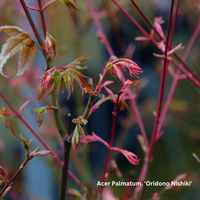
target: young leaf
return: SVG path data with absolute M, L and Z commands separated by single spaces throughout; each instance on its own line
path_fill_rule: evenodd
M 0 28 L 0 32 L 3 31 L 9 35 L 10 36 L 11 36 L 2 47 L 2 51 L 0 55 L 0 72 L 3 76 L 8 77 L 3 72 L 3 67 L 7 60 L 11 57 L 19 52 L 20 52 L 19 56 L 18 65 L 18 69 L 17 76 L 19 76 L 23 74 L 24 72 L 29 66 L 34 56 L 35 52 L 35 46 L 34 42 L 31 38 L 28 33 L 18 27 L 14 26 L 9 26 L 5 25 L 7 26 L 1 26 Z

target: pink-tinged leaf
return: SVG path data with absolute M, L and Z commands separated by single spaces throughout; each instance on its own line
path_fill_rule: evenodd
M 181 43 L 169 51 L 167 53 L 168 56 L 172 54 L 176 51 L 182 49 L 186 48 L 183 46 L 182 47 L 182 43 Z
M 94 104 L 90 110 L 88 117 L 96 110 L 100 107 L 99 106 L 95 104 L 95 106 Z
M 108 148 L 111 146 L 108 144 L 108 143 L 98 136 L 93 132 L 92 133 L 93 137 L 97 140 L 95 141 L 98 141 L 102 143 Z
M 147 37 L 136 37 L 135 40 L 138 41 L 149 41 L 151 39 Z
M 156 23 L 154 24 L 156 31 L 157 29 L 157 31 L 161 36 L 163 40 L 165 39 L 164 32 L 163 34 L 162 27 L 161 28 L 160 24 Z
M 121 92 L 123 93 L 127 91 L 128 87 L 132 85 L 134 83 L 132 81 L 128 80 L 123 84 L 123 86 L 120 91 Z
M 164 55 L 160 55 L 160 54 L 153 53 L 154 56 L 159 58 L 163 58 L 164 60 L 165 56 Z
M 4 108 L 0 110 L 0 115 L 5 116 L 10 116 L 15 114 L 12 112 L 10 112 L 9 108 Z
M 53 111 L 57 109 L 56 107 L 47 105 L 45 107 L 47 111 Z
M 28 143 L 28 149 L 29 149 L 32 142 L 34 138 L 32 138 Z
M 86 135 L 85 138 L 85 140 L 81 138 L 80 141 L 80 143 L 86 143 L 84 142 L 90 143 L 96 141 L 97 141 L 95 137 L 91 135 Z
M 35 156 L 40 155 L 40 156 L 44 156 L 50 154 L 50 151 L 46 150 L 42 150 L 37 152 L 33 155 Z
M 112 91 L 106 87 L 104 85 L 104 89 L 105 88 L 107 92 L 110 96 L 112 98 L 113 102 L 116 102 L 116 99 Z
M 121 152 L 127 159 L 131 164 L 135 165 L 139 164 L 140 159 L 138 159 L 136 155 L 133 153 L 123 149 L 115 147 L 112 147 L 109 149 Z
M 22 112 L 25 107 L 29 104 L 30 100 L 27 100 L 27 101 L 23 103 L 19 110 L 19 111 L 20 116 Z
M 12 125 L 8 120 L 4 119 L 5 124 L 8 130 L 17 138 L 17 136 Z

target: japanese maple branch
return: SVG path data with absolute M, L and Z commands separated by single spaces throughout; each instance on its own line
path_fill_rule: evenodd
M 166 115 L 170 104 L 171 100 L 176 88 L 177 84 L 179 80 L 179 76 L 180 72 L 178 69 L 177 72 L 172 83 L 170 90 L 164 105 L 163 108 L 162 113 L 160 119 L 160 121 L 158 125 L 158 128 L 157 135 L 160 131 L 162 126 Z M 189 44 L 188 44 L 182 60 L 185 61 L 186 61 L 187 58 L 191 50 L 193 43 L 194 45 L 195 40 L 197 37 L 200 31 L 200 22 L 199 22 L 189 42 Z
M 71 114 L 68 114 L 68 121 L 67 134 L 63 139 L 64 149 L 63 162 L 61 176 L 61 183 L 60 185 L 59 198 L 57 199 L 61 200 L 65 200 L 66 191 L 67 187 L 67 175 L 70 156 L 71 142 L 70 130 L 71 120 Z
M 12 177 L 4 186 L 0 192 L 0 198 L 2 195 L 9 186 L 11 186 L 13 181 L 17 176 L 24 168 L 26 165 L 30 160 L 31 160 L 28 156 L 24 162 L 23 162 L 15 173 Z
M 93 19 L 97 27 L 100 32 L 100 33 L 107 43 L 106 42 L 105 46 L 110 56 L 114 55 L 114 53 L 110 44 L 103 29 L 95 11 L 92 5 L 90 0 L 86 0 L 86 2 L 87 4 Z M 131 98 L 130 99 L 131 105 L 135 113 L 136 118 L 142 135 L 144 139 L 146 145 L 148 148 L 149 143 L 147 138 L 143 123 L 141 119 L 139 111 L 135 101 L 135 99 Z M 131 97 L 132 95 L 131 91 L 128 87 L 128 95 Z M 123 83 L 125 82 L 125 78 L 123 75 Z
M 153 44 L 155 46 L 164 54 L 164 52 L 159 48 L 158 47 L 157 42 L 152 38 L 150 36 L 140 25 L 121 5 L 115 0 L 112 0 L 121 11 L 128 17 L 130 21 L 133 21 L 131 22 L 135 24 L 135 25 L 145 36 L 149 38 L 149 39 Z M 172 59 L 173 60 L 170 60 L 176 68 L 178 68 L 181 72 L 185 74 L 188 79 L 199 88 L 200 88 L 200 82 L 193 78 L 193 74 L 190 73 L 190 74 L 184 70 L 182 66 L 181 66 L 176 62 Z
M 156 116 L 156 119 L 153 132 L 152 139 L 150 144 L 150 148 L 149 150 L 147 159 L 150 160 L 152 158 L 156 141 L 156 137 L 158 125 L 160 117 L 161 111 L 164 95 L 166 79 L 167 67 L 167 53 L 169 40 L 170 34 L 170 29 L 172 21 L 172 17 L 174 4 L 174 0 L 171 1 L 171 6 L 170 11 L 168 24 L 167 33 L 166 41 L 165 56 L 163 64 L 163 68 L 162 72 L 161 83 L 159 96 L 158 105 Z
M 103 41 L 107 49 L 110 56 L 114 55 L 114 53 L 108 40 L 102 27 L 100 23 L 96 13 L 92 5 L 90 0 L 85 0 L 87 4 L 93 19 L 101 35 Z
M 149 25 L 155 32 L 160 38 L 161 40 L 162 38 L 161 34 L 156 30 L 156 29 L 150 21 L 141 10 L 133 0 L 130 1 L 134 4 L 134 5 L 141 15 L 146 21 Z M 173 53 L 174 55 L 178 60 L 196 79 L 200 82 L 200 78 L 189 68 L 186 64 L 176 53 L 176 52 Z M 146 35 L 144 30 L 142 30 L 142 27 L 138 24 L 134 24 L 144 33 L 142 34 Z M 171 47 L 172 43 L 170 43 L 168 47 L 169 49 L 170 51 L 171 49 Z M 178 4 L 180 2 L 177 2 L 177 6 Z M 119 7 L 118 5 L 120 5 L 115 4 Z M 112 0 L 114 1 L 116 0 Z M 176 18 L 176 15 L 175 16 Z
M 46 30 L 46 25 L 44 16 L 44 12 L 42 8 L 42 5 L 41 0 L 38 0 L 38 4 L 40 12 L 40 16 L 42 24 L 43 31 L 44 37 L 44 39 L 47 31 Z
M 46 143 L 33 129 L 26 121 L 14 108 L 8 101 L 0 91 L 0 96 L 5 102 L 8 106 L 14 113 L 22 122 L 31 132 L 40 142 L 47 150 L 49 150 L 52 156 L 59 166 L 60 168 L 62 165 L 62 163 L 58 157 L 55 153 Z M 71 171 L 68 171 L 69 175 L 72 179 L 78 186 L 84 190 L 86 190 L 85 186 L 77 179 Z
M 104 182 L 106 178 L 106 175 L 109 163 L 111 152 L 111 148 L 113 143 L 115 131 L 115 125 L 117 112 L 120 95 L 123 93 L 119 92 L 117 98 L 116 102 L 115 103 L 113 114 L 112 130 L 111 135 L 110 143 L 110 147 L 108 151 L 106 162 L 103 175 L 102 180 L 102 182 Z M 102 194 L 103 188 L 103 186 L 101 186 L 100 190 L 100 194 Z
M 167 68 L 167 52 L 170 34 L 170 29 L 172 21 L 172 17 L 174 4 L 174 0 L 172 0 L 171 3 L 170 12 L 169 17 L 167 30 L 166 45 L 164 56 L 163 68 L 162 70 L 161 83 L 159 97 L 157 110 L 155 123 L 149 149 L 146 156 L 144 165 L 143 166 L 138 181 L 144 181 L 148 173 L 149 167 L 149 162 L 151 161 L 153 154 L 156 142 L 156 138 L 158 125 L 161 111 L 163 99 L 164 95 L 166 78 Z M 138 197 L 142 200 L 144 191 L 144 188 L 142 187 L 136 187 L 135 191 L 134 196 L 137 200 Z
M 25 0 L 20 0 L 22 6 L 29 22 L 36 37 L 38 41 L 41 48 L 43 49 L 43 43 L 41 38 L 33 21 L 31 17 L 28 9 L 24 1 Z

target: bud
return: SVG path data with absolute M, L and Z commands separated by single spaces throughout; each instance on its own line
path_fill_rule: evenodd
M 72 147 L 74 152 L 76 152 L 77 149 L 79 145 L 80 141 L 80 137 L 79 132 L 77 126 L 76 127 L 73 133 L 72 142 Z
M 56 55 L 56 42 L 54 38 L 47 32 L 46 31 L 46 36 L 44 44 L 44 49 L 46 54 L 46 58 L 52 60 Z
M 80 192 L 73 188 L 69 188 L 66 193 L 71 196 L 77 198 L 75 199 L 82 200 L 83 199 L 82 194 L 81 196 Z
M 25 150 L 28 150 L 28 143 L 22 135 L 20 133 L 20 138 L 23 146 Z
M 79 12 L 81 12 L 76 6 L 73 0 L 61 0 L 70 10 L 72 12 L 75 10 Z

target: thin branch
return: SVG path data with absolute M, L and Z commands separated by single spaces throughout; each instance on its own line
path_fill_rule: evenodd
M 64 151 L 63 162 L 61 176 L 61 183 L 60 185 L 59 198 L 57 199 L 61 200 L 65 200 L 66 191 L 67 187 L 67 176 L 69 161 L 70 157 L 71 141 L 70 130 L 71 118 L 71 114 L 68 114 L 68 129 L 67 134 L 63 139 L 64 147 Z
M 146 146 L 148 147 L 149 142 L 148 141 L 144 127 L 143 123 L 141 119 L 139 111 L 137 106 L 136 103 L 135 99 L 130 98 L 131 105 L 135 113 L 136 118 L 142 135 L 145 141 Z M 106 40 L 107 42 L 108 40 L 99 21 L 97 17 L 96 17 L 97 15 L 90 1 L 91 0 L 86 0 L 86 2 L 90 8 L 90 11 L 91 9 L 93 19 L 98 29 Z M 113 54 L 113 52 L 112 48 L 108 42 L 106 46 L 105 44 L 105 46 L 110 56 L 114 55 Z M 131 96 L 132 96 L 132 93 L 130 89 L 128 87 L 128 95 Z M 126 81 L 124 75 L 123 76 L 123 84 Z M 103 79 L 102 80 L 103 82 Z
M 31 10 L 40 12 L 41 11 L 37 8 L 26 5 L 27 8 Z
M 152 38 L 150 36 L 140 25 L 121 5 L 115 0 L 112 0 L 118 7 L 129 19 L 130 20 L 134 23 L 137 27 L 146 37 L 150 39 L 150 40 L 153 44 L 155 46 L 164 54 L 164 52 L 159 48 L 158 47 L 157 42 Z M 200 88 L 200 82 L 193 78 L 194 74 L 192 71 L 192 76 L 188 74 L 189 73 L 185 71 L 182 66 L 181 66 L 176 62 L 172 59 L 171 61 L 175 67 L 179 69 L 182 73 L 184 73 L 189 80 L 199 88 Z
M 90 0 L 85 0 L 87 4 L 93 19 L 96 25 L 97 26 L 100 33 L 103 41 L 108 51 L 110 56 L 114 55 L 114 53 L 108 40 L 102 27 L 98 19 L 95 11 L 92 5 Z
M 111 148 L 113 143 L 115 131 L 115 128 L 116 118 L 118 106 L 120 95 L 123 94 L 119 92 L 117 98 L 116 102 L 115 103 L 113 114 L 113 118 L 112 129 L 110 143 L 110 147 L 108 151 L 106 162 L 103 175 L 102 182 L 104 182 L 106 178 L 106 175 L 109 163 L 111 152 Z M 102 194 L 103 188 L 103 186 L 101 186 L 100 190 L 100 194 Z
M 150 21 L 141 10 L 133 0 L 130 1 L 134 4 L 134 5 L 138 11 L 145 20 L 149 25 L 155 32 L 159 37 L 161 40 L 162 38 L 162 36 L 161 35 L 153 25 Z M 191 73 L 192 73 L 192 74 L 200 83 L 200 79 L 186 64 L 176 53 L 176 52 L 173 53 L 174 55 L 183 66 Z M 142 32 L 146 37 L 147 35 L 146 36 L 145 32 L 144 28 L 143 30 L 138 27 L 140 26 L 137 22 L 137 25 L 136 25 Z M 170 44 L 168 47 L 170 51 L 172 49 L 171 46 L 172 43 L 170 43 Z M 176 19 L 177 11 L 179 10 L 177 10 L 175 16 Z M 178 6 L 178 1 L 177 4 Z M 172 31 L 173 33 L 173 28 Z
M 44 12 L 43 12 L 41 0 L 38 0 L 38 4 L 40 12 L 40 16 L 42 24 L 44 39 L 46 35 L 47 30 L 46 32 L 46 25 L 44 16 Z
M 155 123 L 152 137 L 150 145 L 150 149 L 149 150 L 147 159 L 150 160 L 152 158 L 156 141 L 157 130 L 160 117 L 161 111 L 164 95 L 166 79 L 167 67 L 167 53 L 169 40 L 170 34 L 170 29 L 172 21 L 173 10 L 174 4 L 174 0 L 171 1 L 171 6 L 170 11 L 168 24 L 167 33 L 166 41 L 165 54 L 164 54 L 165 56 L 163 64 L 163 68 L 162 72 L 161 83 L 159 96 L 157 112 L 156 116 L 156 120 Z
M 44 10 L 49 6 L 55 2 L 58 2 L 58 0 L 52 0 L 45 5 L 43 5 L 45 6 L 41 9 Z
M 22 122 L 31 132 L 40 142 L 47 150 L 49 150 L 52 156 L 59 166 L 60 168 L 62 165 L 62 163 L 58 157 L 55 153 L 46 143 L 33 129 L 21 115 L 19 115 L 19 114 L 14 108 L 8 101 L 0 91 L 0 96 L 8 106 L 14 113 Z M 70 171 L 68 171 L 68 173 L 72 180 L 81 188 L 85 191 L 86 190 L 88 189 L 77 179 L 77 177 Z
M 175 89 L 177 85 L 179 79 L 174 79 L 171 86 L 170 90 L 164 105 L 163 108 L 162 113 L 160 119 L 160 121 L 158 125 L 158 128 L 157 135 L 160 131 L 162 126 L 168 110 L 172 97 L 175 91 Z M 186 61 L 187 58 L 191 50 L 192 46 L 194 43 L 200 31 L 200 23 L 199 23 L 196 28 L 189 42 L 189 44 L 188 44 L 186 49 L 182 60 L 185 61 Z M 180 74 L 180 72 L 178 69 L 176 75 L 177 76 L 181 75 Z
M 43 43 L 41 38 L 33 21 L 28 10 L 28 8 L 27 8 L 25 3 L 24 0 L 20 0 L 22 6 L 29 22 L 36 37 L 40 45 L 41 49 L 43 49 Z
M 23 162 L 15 173 L 12 177 L 4 186 L 0 192 L 0 198 L 2 195 L 9 186 L 11 186 L 11 185 L 13 181 L 17 176 L 23 169 L 26 165 L 28 162 L 29 161 L 31 160 L 28 156 L 24 162 Z

